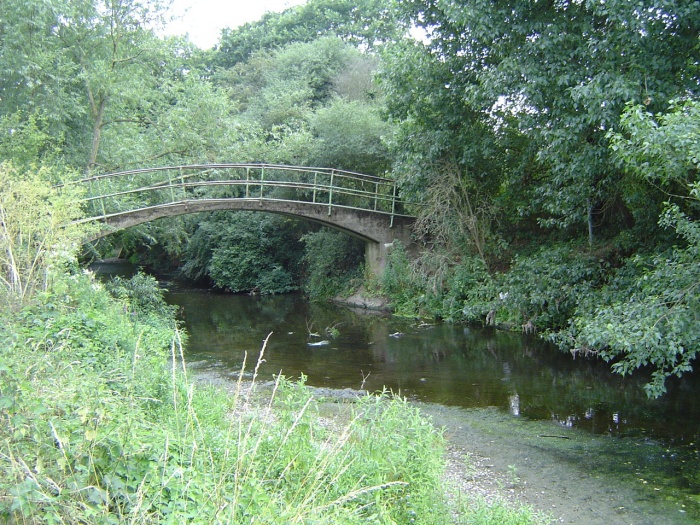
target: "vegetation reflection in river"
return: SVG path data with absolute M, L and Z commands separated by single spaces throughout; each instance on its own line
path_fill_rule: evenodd
M 638 496 L 649 504 L 679 507 L 685 519 L 700 513 L 696 499 L 700 491 L 698 444 L 700 414 L 697 373 L 674 383 L 666 397 L 649 401 L 641 388 L 645 377 L 623 378 L 611 374 L 605 363 L 573 359 L 533 338 L 505 332 L 442 324 L 428 324 L 331 305 L 309 303 L 297 296 L 256 297 L 177 289 L 177 283 L 170 283 L 169 301 L 180 306 L 182 318 L 190 335 L 188 358 L 203 367 L 213 367 L 236 378 L 245 357 L 256 355 L 262 340 L 272 331 L 261 372 L 261 379 L 282 373 L 291 378 L 306 374 L 309 386 L 377 390 L 385 387 L 417 400 L 465 408 L 496 408 L 513 420 L 539 420 L 538 429 L 519 426 L 510 430 L 528 450 L 528 440 L 539 440 L 541 423 L 554 424 L 551 433 L 567 432 L 567 441 L 555 444 L 557 461 L 576 464 L 585 471 L 606 477 L 619 476 L 632 486 L 644 483 L 647 496 Z M 581 430 L 600 435 L 596 440 L 582 437 Z M 606 436 L 625 438 L 607 441 Z
M 173 289 L 169 296 L 172 302 L 182 307 L 182 316 L 190 335 L 189 358 L 237 373 L 246 353 L 254 355 L 266 334 L 273 332 L 262 374 L 270 376 L 281 372 L 291 377 L 307 374 L 309 384 L 326 387 L 377 390 L 386 387 L 407 396 L 425 401 L 464 407 L 497 407 L 523 418 L 554 421 L 563 426 L 580 428 L 594 433 L 646 437 L 692 447 L 697 440 L 700 409 L 697 402 L 699 389 L 697 377 L 689 376 L 673 384 L 668 395 L 658 400 L 648 400 L 641 389 L 644 377 L 629 379 L 611 375 L 606 365 L 595 361 L 574 360 L 536 339 L 510 333 L 441 324 L 425 324 L 323 304 L 307 303 L 297 296 L 259 297 L 218 294 Z

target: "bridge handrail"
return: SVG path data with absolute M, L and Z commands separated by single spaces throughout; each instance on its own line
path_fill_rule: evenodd
M 175 170 L 193 170 L 204 171 L 214 169 L 233 169 L 250 168 L 273 169 L 287 171 L 292 171 L 340 175 L 350 179 L 375 182 L 395 183 L 394 180 L 386 177 L 364 174 L 340 169 L 319 167 L 305 167 L 289 165 L 272 164 L 264 163 L 223 163 L 217 164 L 211 163 L 203 164 L 164 166 L 145 168 L 141 168 L 91 176 L 67 183 L 65 184 L 70 184 L 83 183 L 111 178 L 133 175 L 145 174 L 155 172 Z
M 391 225 L 395 216 L 411 217 L 402 213 L 398 205 L 399 201 L 396 181 L 390 178 L 331 168 L 309 167 L 262 163 L 208 163 L 202 164 L 149 167 L 89 176 L 67 184 L 87 184 L 96 192 L 80 200 L 85 204 L 99 201 L 94 215 L 85 221 L 103 220 L 116 215 L 160 206 L 222 197 L 221 195 L 196 193 L 197 188 L 236 187 L 245 187 L 245 195 L 229 195 L 224 198 L 238 199 L 294 202 L 325 206 L 330 216 L 334 207 L 366 211 L 391 216 Z M 108 182 L 106 189 L 102 183 L 111 180 L 120 180 L 126 177 L 132 177 L 128 182 L 139 186 L 129 188 L 120 183 L 116 188 Z M 284 188 L 294 191 L 293 195 L 274 194 L 275 188 Z M 144 195 L 142 202 L 121 199 L 131 195 Z M 302 175 L 289 177 L 290 172 Z M 342 196 L 359 201 L 345 200 Z M 160 172 L 168 176 L 159 176 Z
M 159 184 L 148 186 L 143 186 L 138 188 L 83 198 L 79 202 L 89 202 L 105 198 L 117 197 L 132 194 L 143 193 L 162 190 L 172 188 L 190 188 L 220 186 L 243 186 L 252 185 L 250 180 L 238 179 L 240 180 L 211 181 L 179 182 L 166 185 Z M 334 189 L 338 193 L 345 195 L 363 197 L 371 197 L 383 201 L 390 202 L 393 200 L 391 195 L 384 195 L 353 188 L 346 188 L 321 184 L 316 184 L 299 182 L 279 181 L 264 181 L 264 185 L 268 187 L 289 188 L 293 189 L 320 190 L 322 191 Z M 247 197 L 251 199 L 266 199 L 266 197 Z M 289 200 L 277 198 L 272 200 Z M 326 204 L 328 203 L 316 202 L 320 204 Z M 300 202 L 310 202 L 308 201 L 297 201 Z

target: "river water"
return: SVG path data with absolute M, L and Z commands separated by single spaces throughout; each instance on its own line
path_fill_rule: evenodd
M 295 295 L 268 297 L 222 294 L 172 281 L 168 283 L 167 301 L 180 307 L 180 315 L 189 336 L 185 356 L 192 366 L 236 379 L 246 359 L 245 372 L 250 375 L 265 338 L 269 337 L 258 378 L 265 381 L 280 373 L 293 379 L 305 375 L 310 386 L 340 389 L 389 390 L 428 406 L 439 424 L 454 425 L 453 435 L 491 457 L 505 456 L 510 469 L 538 463 L 529 486 L 532 504 L 550 502 L 555 493 L 567 495 L 554 502 L 571 507 L 558 522 L 585 524 L 673 524 L 700 523 L 700 375 L 696 373 L 669 382 L 669 394 L 658 400 L 648 400 L 643 392 L 644 374 L 625 378 L 611 374 L 607 364 L 592 360 L 573 359 L 535 337 L 471 327 L 411 321 L 330 304 L 312 304 Z M 575 482 L 586 477 L 590 483 Z M 573 495 L 576 490 L 590 493 Z

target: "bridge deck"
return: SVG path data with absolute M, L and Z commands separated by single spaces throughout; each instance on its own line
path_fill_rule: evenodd
M 89 216 L 85 221 L 99 221 L 118 214 L 190 200 L 203 199 L 258 199 L 308 203 L 326 206 L 329 216 L 335 206 L 387 215 L 409 217 L 402 213 L 395 180 L 334 169 L 261 164 L 204 164 L 200 165 L 156 167 L 98 175 L 82 179 L 80 183 L 88 186 L 88 195 L 83 202 L 87 204 Z
M 97 222 L 106 226 L 93 237 L 98 238 L 117 230 L 160 218 L 205 211 L 224 210 L 243 210 L 264 211 L 302 218 L 340 229 L 367 241 L 366 257 L 371 269 L 378 271 L 383 265 L 388 247 L 397 239 L 407 246 L 412 243 L 411 233 L 414 217 L 403 212 L 395 180 L 334 169 L 262 164 L 237 163 L 155 167 L 91 176 L 76 182 L 87 188 L 87 195 L 81 202 L 86 208 L 88 216 L 80 222 Z

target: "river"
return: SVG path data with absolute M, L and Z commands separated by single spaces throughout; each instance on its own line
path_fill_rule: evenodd
M 406 320 L 330 304 L 312 304 L 295 295 L 268 297 L 223 294 L 173 281 L 168 283 L 167 301 L 178 306 L 189 337 L 185 354 L 192 367 L 237 379 L 247 355 L 246 374 L 250 374 L 266 337 L 270 335 L 258 376 L 263 382 L 280 373 L 295 379 L 304 373 L 310 386 L 329 389 L 389 390 L 420 404 L 438 426 L 444 426 L 453 448 L 514 481 L 501 489 L 550 514 L 555 522 L 583 525 L 700 524 L 700 375 L 696 373 L 669 382 L 669 394 L 657 400 L 648 400 L 642 389 L 644 375 L 623 378 L 610 373 L 609 365 L 595 360 L 573 359 L 535 337 L 471 327 Z

